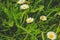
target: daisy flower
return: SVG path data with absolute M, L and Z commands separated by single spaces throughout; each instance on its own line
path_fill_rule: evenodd
M 56 34 L 53 32 L 48 32 L 47 35 L 48 38 L 52 40 L 56 39 Z
M 25 4 L 24 4 L 20 6 L 20 9 L 24 9 L 22 10 L 27 9 L 29 8 L 29 5 Z
M 31 18 L 27 18 L 26 21 L 27 23 L 31 23 L 35 20 L 34 19 L 30 17 Z
M 20 0 L 16 3 L 21 4 L 22 4 L 26 2 L 26 0 Z
M 48 19 L 47 18 L 46 16 L 42 16 L 41 15 L 40 20 L 44 21 Z

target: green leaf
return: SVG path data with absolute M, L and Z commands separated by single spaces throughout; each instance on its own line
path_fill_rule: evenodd
M 34 36 L 33 37 L 32 35 L 31 40 L 39 40 Z
M 43 5 L 40 5 L 38 8 L 30 10 L 32 11 L 30 12 L 42 11 L 44 7 Z
M 28 30 L 28 34 L 29 33 L 37 29 L 37 24 L 35 23 L 31 23 L 33 24 L 28 24 L 26 28 Z

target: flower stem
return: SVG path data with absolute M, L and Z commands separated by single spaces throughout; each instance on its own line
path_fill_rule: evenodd
M 27 39 L 28 35 L 28 33 L 27 33 L 24 39 L 25 40 Z
M 45 40 L 43 31 L 41 35 L 42 35 L 42 40 Z

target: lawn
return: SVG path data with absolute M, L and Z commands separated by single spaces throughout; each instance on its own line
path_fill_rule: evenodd
M 0 0 L 0 40 L 60 40 L 60 0 Z

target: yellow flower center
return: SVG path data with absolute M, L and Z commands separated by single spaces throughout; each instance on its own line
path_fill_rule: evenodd
M 51 37 L 49 38 L 54 38 L 54 35 L 52 34 L 48 35 Z
M 44 20 L 44 17 L 42 17 L 41 20 Z
M 29 20 L 30 23 L 32 20 Z
M 24 10 L 26 7 L 27 6 L 24 6 Z

